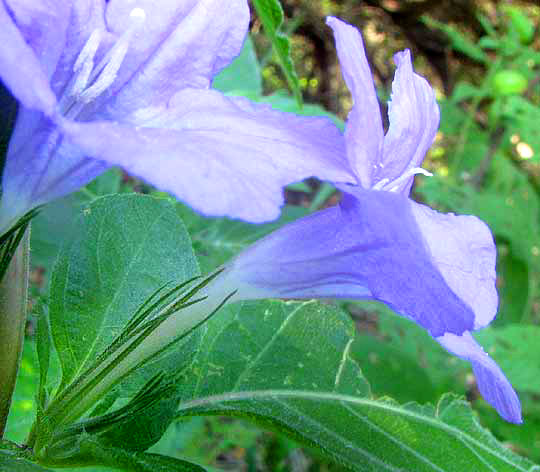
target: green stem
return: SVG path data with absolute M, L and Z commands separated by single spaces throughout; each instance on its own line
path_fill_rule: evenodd
M 22 352 L 26 319 L 28 288 L 29 246 L 29 239 L 30 229 L 28 228 L 20 243 L 0 284 L 0 399 L 0 439 L 3 437 L 15 385 Z

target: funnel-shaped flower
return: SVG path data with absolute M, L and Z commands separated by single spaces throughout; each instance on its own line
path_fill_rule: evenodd
M 397 312 L 421 325 L 448 350 L 472 363 L 481 394 L 508 421 L 521 422 L 520 404 L 516 394 L 502 372 L 470 335 L 470 331 L 488 325 L 496 314 L 498 300 L 495 284 L 495 247 L 489 228 L 476 217 L 439 213 L 408 198 L 414 174 L 426 172 L 419 167 L 434 138 L 439 122 L 439 113 L 433 91 L 426 80 L 413 72 L 409 50 L 399 53 L 394 58 L 397 66 L 389 109 L 390 126 L 385 136 L 376 95 L 359 31 L 332 17 L 327 23 L 333 28 L 343 74 L 354 99 L 345 133 L 348 159 L 358 185 L 339 184 L 344 193 L 341 203 L 292 223 L 271 234 L 243 252 L 230 263 L 220 282 L 222 286 L 238 289 L 236 299 L 272 298 L 323 298 L 374 299 L 384 302 Z
M 112 165 L 117 165 L 186 201 L 200 211 L 213 215 L 224 215 L 256 222 L 277 218 L 282 199 L 282 185 L 313 175 L 326 179 L 347 178 L 343 168 L 345 157 L 343 140 L 337 129 L 326 119 L 308 118 L 278 112 L 243 99 L 229 98 L 210 88 L 213 77 L 239 53 L 248 29 L 249 12 L 246 0 L 72 0 L 2 0 L 0 6 L 0 78 L 20 102 L 19 114 L 9 147 L 2 180 L 2 200 L 0 206 L 0 235 L 28 210 L 77 189 Z

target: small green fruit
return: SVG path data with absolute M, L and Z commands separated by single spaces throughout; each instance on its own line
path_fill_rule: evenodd
M 527 89 L 528 83 L 527 78 L 518 71 L 507 69 L 498 72 L 494 75 L 492 87 L 497 95 L 509 96 L 510 95 L 518 95 L 522 93 Z

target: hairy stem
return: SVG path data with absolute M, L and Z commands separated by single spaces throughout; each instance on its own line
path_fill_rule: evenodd
M 22 352 L 26 317 L 28 286 L 29 251 L 29 238 L 30 230 L 28 227 L 21 241 L 0 284 L 0 439 L 3 437 L 15 385 Z

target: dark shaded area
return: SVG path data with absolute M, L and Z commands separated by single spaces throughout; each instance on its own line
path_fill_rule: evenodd
M 17 112 L 17 103 L 10 93 L 0 81 L 0 121 L 2 124 L 0 131 L 0 179 L 2 175 L 6 153 L 9 140 L 14 124 Z
M 310 57 L 311 71 L 318 81 L 316 90 L 306 89 L 305 94 L 307 101 L 316 101 L 324 104 L 326 108 L 337 111 L 334 90 L 329 70 L 336 60 L 331 32 L 324 22 L 324 16 L 334 15 L 362 29 L 370 22 L 374 22 L 378 32 L 384 33 L 388 37 L 381 46 L 390 52 L 385 57 L 391 57 L 391 51 L 395 51 L 395 45 L 411 48 L 415 57 L 422 56 L 427 62 L 447 95 L 451 94 L 457 77 L 463 73 L 482 74 L 482 69 L 466 55 L 456 51 L 451 51 L 449 40 L 445 33 L 429 26 L 421 19 L 424 15 L 446 24 L 451 24 L 464 31 L 474 43 L 486 34 L 479 19 L 479 14 L 495 20 L 498 6 L 508 2 L 497 1 L 441 0 L 410 1 L 384 0 L 338 0 L 327 2 L 308 0 L 284 0 L 282 4 L 286 18 L 296 40 L 302 43 L 298 46 Z M 393 75 L 392 67 L 382 67 L 374 58 L 381 45 L 374 46 L 367 39 L 367 52 L 376 79 L 386 88 L 390 85 Z M 537 5 L 536 0 L 527 0 L 520 3 L 529 6 Z M 297 69 L 302 73 L 303 62 L 296 60 Z

